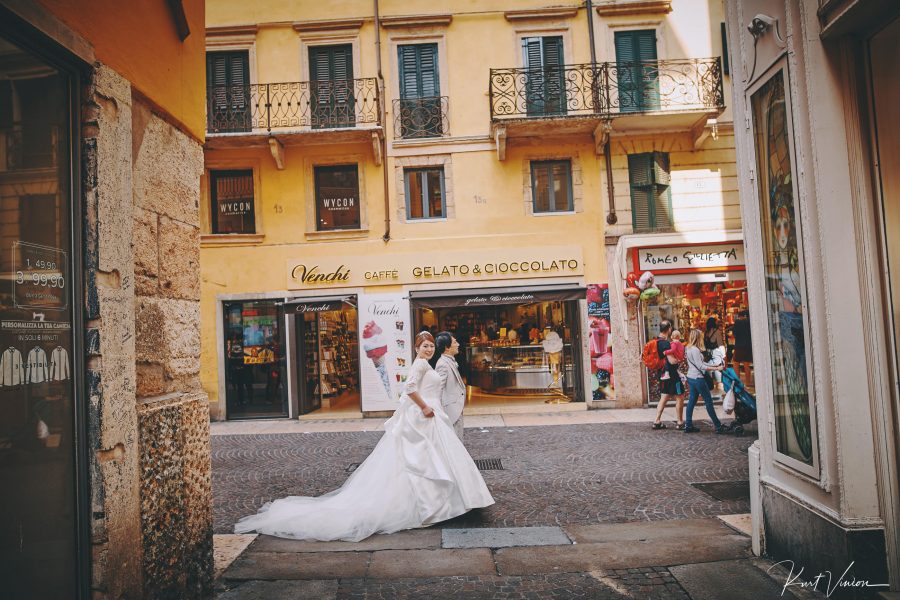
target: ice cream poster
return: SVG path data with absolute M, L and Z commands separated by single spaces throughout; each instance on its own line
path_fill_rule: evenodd
M 400 294 L 385 294 L 381 295 L 360 295 L 359 300 L 359 338 L 362 411 L 396 410 L 412 361 L 412 355 L 410 339 L 410 312 L 408 300 Z
M 615 395 L 614 390 L 612 343 L 610 333 L 611 328 L 609 294 L 609 284 L 588 284 L 587 289 L 588 328 L 590 353 L 592 398 L 595 400 L 614 399 Z

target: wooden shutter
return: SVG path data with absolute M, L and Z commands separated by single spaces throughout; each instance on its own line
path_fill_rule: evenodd
M 616 56 L 617 63 L 628 63 L 638 61 L 633 32 L 629 31 L 623 32 L 615 32 L 614 36 L 614 40 Z
M 402 45 L 398 47 L 398 58 L 400 74 L 400 90 L 401 98 L 405 99 L 412 98 L 417 98 L 421 96 L 419 85 L 418 68 L 418 57 L 415 46 L 411 45 Z
M 416 45 L 403 45 L 398 47 L 398 58 L 400 69 L 400 86 L 401 98 L 406 99 L 434 97 L 440 95 L 439 75 L 437 61 L 437 44 L 418 44 Z
M 628 155 L 629 173 L 632 207 L 632 225 L 634 231 L 645 231 L 654 228 L 653 210 L 654 206 L 653 189 L 652 153 Z
M 660 186 L 658 185 L 653 187 L 654 212 L 653 227 L 659 230 L 672 228 L 673 222 L 671 202 L 671 190 L 669 186 Z
M 652 154 L 653 172 L 653 184 L 669 185 L 671 180 L 670 175 L 669 157 L 668 153 L 659 152 L 655 152 Z
M 541 45 L 541 38 L 537 37 L 531 37 L 522 39 L 525 62 L 525 68 L 531 70 L 543 69 L 543 55 Z
M 651 164 L 652 154 L 648 153 L 644 154 L 634 154 L 628 155 L 629 173 L 629 179 L 631 187 L 638 186 L 645 186 L 654 184 L 652 175 Z
M 634 46 L 637 52 L 636 59 L 641 62 L 653 62 L 657 60 L 656 38 L 656 34 L 655 30 L 640 30 L 631 32 L 634 38 Z
M 636 187 L 632 186 L 631 190 L 632 212 L 632 225 L 634 231 L 647 231 L 653 229 L 651 212 L 652 200 L 651 187 Z
M 563 42 L 561 36 L 549 36 L 543 38 L 543 67 L 547 68 L 554 67 L 562 67 L 564 63 L 563 52 Z
M 422 44 L 417 46 L 421 96 L 424 97 L 434 97 L 440 95 L 437 59 L 437 44 Z
M 615 32 L 614 39 L 617 63 L 619 103 L 621 112 L 631 112 L 657 109 L 659 104 L 657 56 L 656 49 L 656 30 L 636 30 L 632 31 Z

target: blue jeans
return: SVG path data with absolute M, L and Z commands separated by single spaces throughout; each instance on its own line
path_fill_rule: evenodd
M 689 399 L 686 412 L 685 421 L 686 428 L 692 426 L 692 417 L 698 396 L 703 396 L 705 408 L 714 425 L 717 430 L 722 427 L 722 425 L 715 412 L 709 388 L 706 382 L 703 378 L 694 379 L 689 377 L 687 380 L 689 388 Z

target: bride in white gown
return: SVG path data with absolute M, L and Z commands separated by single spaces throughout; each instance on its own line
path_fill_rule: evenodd
M 427 332 L 421 332 L 415 339 L 417 357 L 411 367 L 399 407 L 385 425 L 385 433 L 372 452 L 340 488 L 318 497 L 290 496 L 265 504 L 257 514 L 242 518 L 235 526 L 235 533 L 255 532 L 286 538 L 327 541 L 336 540 L 359 541 L 375 533 L 387 533 L 426 526 L 455 517 L 472 509 L 492 505 L 494 501 L 472 459 L 455 433 L 452 424 L 441 406 L 441 379 L 427 362 L 435 352 L 434 338 Z

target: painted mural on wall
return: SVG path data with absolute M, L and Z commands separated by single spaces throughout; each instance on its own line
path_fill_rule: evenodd
M 591 391 L 593 400 L 613 400 L 615 397 L 613 371 L 613 362 L 610 317 L 609 284 L 588 284 L 587 289 L 587 303 L 589 334 L 589 341 L 591 372 Z
M 814 459 L 811 400 L 809 394 L 806 354 L 805 296 L 802 256 L 798 240 L 798 222 L 799 208 L 795 201 L 790 145 L 790 120 L 786 103 L 784 70 L 780 70 L 752 95 L 752 105 L 763 240 L 765 251 L 765 274 L 773 371 L 773 382 L 777 451 L 806 464 L 813 465 Z

